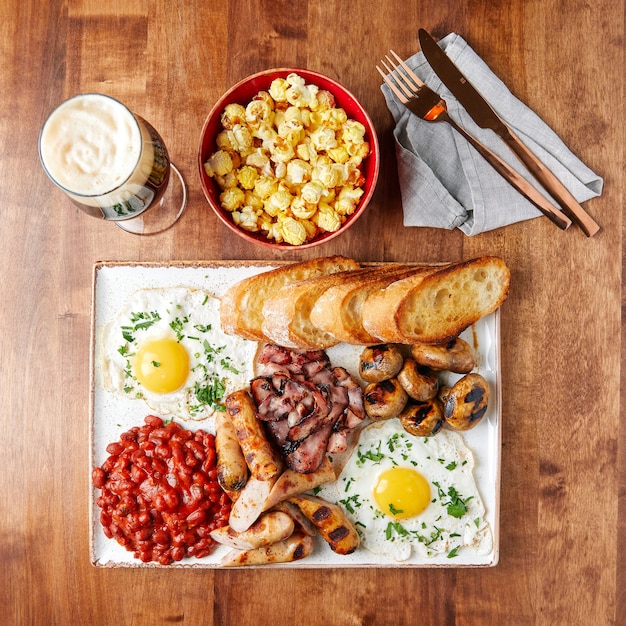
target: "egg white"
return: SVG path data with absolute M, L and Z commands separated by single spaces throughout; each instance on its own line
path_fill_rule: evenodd
M 396 561 L 407 561 L 415 552 L 421 557 L 448 556 L 451 560 L 462 550 L 471 550 L 480 555 L 487 555 L 493 548 L 492 530 L 485 518 L 485 510 L 473 476 L 474 461 L 472 453 L 458 433 L 445 429 L 432 437 L 416 437 L 407 433 L 396 419 L 370 424 L 361 432 L 357 446 L 346 463 L 335 485 L 335 497 L 329 491 L 320 495 L 331 498 L 342 506 L 360 534 L 363 546 L 372 553 L 386 556 Z M 373 492 L 381 473 L 393 467 L 409 467 L 424 475 L 430 486 L 431 502 L 422 513 L 408 519 L 398 519 L 382 512 L 374 499 Z
M 205 291 L 183 287 L 140 289 L 131 294 L 122 307 L 117 317 L 104 326 L 101 337 L 102 368 L 104 388 L 133 400 L 141 400 L 162 417 L 174 417 L 184 420 L 203 420 L 213 415 L 216 410 L 222 410 L 220 400 L 233 390 L 246 386 L 252 375 L 252 364 L 257 344 L 238 337 L 227 335 L 220 329 L 219 300 Z M 185 347 L 189 357 L 189 375 L 181 388 L 171 393 L 157 393 L 147 389 L 137 380 L 134 370 L 134 357 L 139 349 L 148 342 L 166 338 L 175 339 Z

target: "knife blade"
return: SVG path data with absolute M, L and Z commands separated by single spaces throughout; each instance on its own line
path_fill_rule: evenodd
M 436 74 L 461 104 L 479 127 L 492 130 L 505 142 L 539 183 L 554 197 L 566 215 L 576 222 L 588 237 L 592 236 L 600 230 L 599 226 L 561 182 L 525 145 L 500 117 L 428 33 L 423 29 L 419 29 L 418 37 L 422 53 Z

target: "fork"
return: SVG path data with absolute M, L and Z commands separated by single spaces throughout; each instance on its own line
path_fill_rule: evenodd
M 459 125 L 449 116 L 445 100 L 421 81 L 403 60 L 391 49 L 389 53 L 396 59 L 397 64 L 387 54 L 380 64 L 385 68 L 386 73 L 376 64 L 376 68 L 386 83 L 401 103 L 417 116 L 428 122 L 446 122 L 467 140 L 495 170 L 555 224 L 564 231 L 572 224 L 570 219 L 555 207 L 527 181 L 511 167 Z

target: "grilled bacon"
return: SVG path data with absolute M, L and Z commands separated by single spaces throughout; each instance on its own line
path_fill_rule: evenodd
M 250 384 L 251 393 L 257 408 L 257 418 L 265 423 L 267 432 L 281 450 L 287 466 L 297 472 L 306 473 L 315 471 L 322 462 L 327 452 L 339 452 L 345 449 L 348 431 L 360 423 L 365 417 L 362 389 L 344 368 L 332 368 L 325 351 L 296 351 L 272 344 L 266 344 L 261 348 L 257 361 L 257 376 Z

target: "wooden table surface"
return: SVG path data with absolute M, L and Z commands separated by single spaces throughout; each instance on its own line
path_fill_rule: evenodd
M 56 0 L 5 0 L 0 5 L 0 269 L 3 287 L 0 303 L 0 451 L 0 621 L 4 624 L 144 624 L 175 623 L 216 625 L 365 624 L 624 624 L 626 610 L 624 474 L 626 429 L 621 422 L 621 327 L 624 183 L 624 5 L 622 1 L 498 0 L 272 1 Z M 500 562 L 486 569 L 265 570 L 155 570 L 94 568 L 89 561 L 89 361 L 92 266 L 98 260 L 152 261 L 232 259 L 301 259 L 338 252 L 361 261 L 455 261 L 483 254 L 502 255 L 512 270 L 512 288 L 502 311 L 503 417 Z M 605 182 L 603 195 L 584 204 L 603 229 L 590 240 L 576 227 L 562 233 L 543 217 L 470 238 L 460 232 L 404 227 L 391 132 L 392 120 L 381 94 L 374 64 L 389 47 L 406 57 L 417 50 L 416 32 L 422 26 L 439 38 L 452 31 L 462 35 L 518 97 L 532 107 Z M 362 101 L 376 124 L 383 154 L 380 180 L 370 209 L 347 234 L 319 248 L 301 253 L 276 253 L 247 243 L 228 232 L 207 209 L 196 170 L 196 151 L 205 115 L 224 90 L 250 73 L 277 66 L 307 67 L 338 79 Z M 80 213 L 50 184 L 38 162 L 37 137 L 48 112 L 66 97 L 91 90 L 117 96 L 161 131 L 189 186 L 189 206 L 178 224 L 164 234 L 142 238 Z

